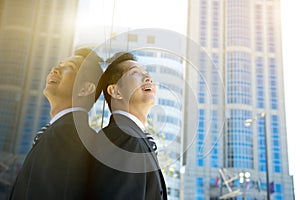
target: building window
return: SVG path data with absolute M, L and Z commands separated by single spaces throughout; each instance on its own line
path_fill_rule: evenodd
M 265 91 L 264 86 L 264 76 L 263 59 L 260 57 L 256 59 L 256 93 L 256 103 L 258 108 L 264 108 L 265 106 L 265 100 L 264 95 Z
M 264 118 L 260 118 L 257 122 L 257 128 L 258 148 L 258 161 L 259 171 L 265 172 L 266 170 L 266 153 L 265 138 L 266 140 L 265 127 Z
M 251 90 L 252 87 L 251 82 L 251 57 L 249 53 L 237 51 L 236 52 L 228 53 L 227 56 L 228 60 L 227 73 L 227 92 L 228 90 L 227 100 L 228 104 L 246 104 L 251 105 L 252 101 Z
M 163 83 L 159 84 L 158 88 L 161 89 L 163 89 L 175 92 L 179 94 L 180 95 L 182 95 L 182 88 L 179 87 L 173 84 L 172 84 Z
M 278 104 L 277 85 L 277 77 L 276 68 L 277 68 L 276 64 L 276 60 L 274 58 L 270 58 L 269 61 L 269 75 L 270 95 L 270 100 L 271 108 L 274 110 L 278 109 Z
M 128 34 L 128 41 L 133 42 L 137 42 L 138 40 L 138 35 L 134 34 Z
M 150 44 L 154 44 L 155 42 L 155 36 L 148 36 L 147 39 L 147 43 Z
M 213 12 L 212 19 L 212 46 L 213 48 L 217 48 L 219 47 L 219 43 L 220 33 L 219 26 L 220 20 L 221 20 L 219 16 L 220 10 L 219 11 L 220 5 L 219 7 L 219 2 L 215 1 L 213 3 L 212 14 Z
M 277 115 L 272 115 L 271 118 L 271 133 L 272 133 L 271 137 L 272 141 L 271 143 L 272 153 L 272 157 L 273 171 L 276 173 L 281 173 L 282 169 L 281 156 L 280 135 L 279 129 L 280 131 L 279 123 L 279 119 Z
M 205 134 L 205 110 L 201 109 L 199 110 L 198 127 L 197 136 L 196 151 L 196 155 L 197 165 L 200 167 L 204 166 L 204 162 L 203 149 Z
M 204 179 L 200 177 L 197 177 L 196 180 L 196 193 L 195 197 L 197 197 L 194 199 L 199 200 L 205 200 L 204 191 Z
M 156 66 L 152 65 L 146 65 L 146 68 L 147 72 L 151 73 L 152 71 L 152 73 L 156 72 Z
M 218 141 L 219 136 L 218 127 L 218 120 L 219 122 L 218 116 L 218 112 L 215 110 L 214 109 L 211 113 L 211 134 L 210 132 L 211 148 L 212 148 L 210 152 L 210 166 L 213 168 L 218 168 L 219 166 L 219 158 Z
M 231 111 L 231 117 L 228 121 L 228 140 L 227 144 L 228 152 L 228 167 L 243 168 L 253 169 L 253 137 L 251 129 L 244 126 L 244 121 L 252 116 L 250 111 L 246 110 L 235 109 Z
M 263 49 L 263 34 L 262 17 L 262 6 L 260 5 L 256 5 L 255 8 L 255 42 L 256 40 L 255 46 L 255 50 L 261 52 Z

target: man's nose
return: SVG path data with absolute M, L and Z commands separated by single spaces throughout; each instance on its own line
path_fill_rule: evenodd
M 59 74 L 59 69 L 57 67 L 53 67 L 50 72 L 50 74 Z
M 153 82 L 150 76 L 148 75 L 147 75 L 144 80 L 144 82 L 151 83 Z

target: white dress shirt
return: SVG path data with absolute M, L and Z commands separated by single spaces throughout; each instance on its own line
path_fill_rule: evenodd
M 50 124 L 52 124 L 57 120 L 63 116 L 71 112 L 78 111 L 82 111 L 87 112 L 86 109 L 79 107 L 74 107 L 66 109 L 65 109 L 59 112 L 50 120 Z
M 127 112 L 122 110 L 116 110 L 111 113 L 113 114 L 120 114 L 126 116 L 136 123 L 137 126 L 144 132 L 145 132 L 145 127 L 143 123 L 135 116 L 130 113 Z

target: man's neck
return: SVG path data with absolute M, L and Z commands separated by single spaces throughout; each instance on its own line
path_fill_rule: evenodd
M 143 113 L 136 112 L 134 109 L 133 111 L 129 112 L 131 111 L 128 112 L 138 118 L 142 123 L 144 126 L 146 123 L 147 117 L 148 116 L 143 114 Z
M 130 107 L 128 112 L 135 116 L 145 125 L 147 121 L 147 116 L 150 110 L 150 108 L 148 109 L 145 107 L 134 107 L 132 108 Z
M 52 124 L 57 120 L 63 116 L 69 113 L 77 111 L 86 112 L 84 113 L 88 114 L 86 109 L 85 109 L 81 107 L 71 107 L 73 108 L 69 108 L 62 110 L 52 117 L 50 121 L 50 124 Z
M 146 104 L 144 105 L 140 105 L 140 107 L 136 110 L 140 111 L 136 114 L 140 116 L 141 120 L 144 120 L 142 121 L 146 124 L 147 123 L 147 119 L 151 109 L 153 105 Z
M 52 119 L 56 114 L 57 114 L 63 110 L 67 109 L 72 107 L 72 105 L 67 105 L 69 104 L 65 105 L 61 104 L 59 105 L 51 105 L 50 115 Z
M 126 111 L 120 110 L 114 110 L 112 113 L 113 115 L 118 114 L 123 115 L 129 118 L 136 123 L 137 126 L 140 127 L 141 130 L 144 131 L 145 131 L 145 125 L 134 115 Z
M 147 116 L 150 110 L 151 106 L 147 105 L 129 105 L 129 106 L 125 104 L 119 104 L 112 107 L 112 111 L 119 110 L 121 110 L 129 113 L 133 115 L 137 118 L 145 125 L 147 121 Z

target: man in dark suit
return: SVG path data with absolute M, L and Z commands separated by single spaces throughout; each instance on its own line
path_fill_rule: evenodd
M 125 52 L 115 54 L 100 80 L 99 84 L 103 91 L 105 99 L 112 114 L 109 124 L 99 132 L 95 143 L 102 148 L 89 149 L 96 158 L 100 161 L 95 164 L 93 174 L 94 181 L 92 185 L 94 191 L 98 191 L 90 194 L 90 199 L 107 199 L 114 200 L 118 199 L 145 200 L 167 199 L 167 193 L 164 179 L 158 163 L 155 151 L 157 147 L 153 141 L 146 138 L 145 127 L 148 113 L 155 102 L 156 92 L 156 88 L 151 78 L 143 66 L 139 64 L 131 53 Z
M 96 86 L 102 73 L 99 63 L 101 60 L 94 52 L 88 49 L 81 49 L 76 51 L 74 55 L 61 61 L 58 66 L 52 68 L 51 72 L 47 76 L 44 94 L 50 104 L 51 108 L 50 113 L 51 117 L 50 126 L 36 137 L 32 148 L 26 158 L 14 184 L 11 194 L 10 199 L 17 200 L 31 200 L 78 199 L 88 199 L 91 180 L 90 173 L 90 169 L 94 162 L 94 158 L 87 150 L 82 142 L 82 138 L 87 137 L 83 140 L 87 141 L 97 133 L 88 126 L 88 112 L 99 95 Z

